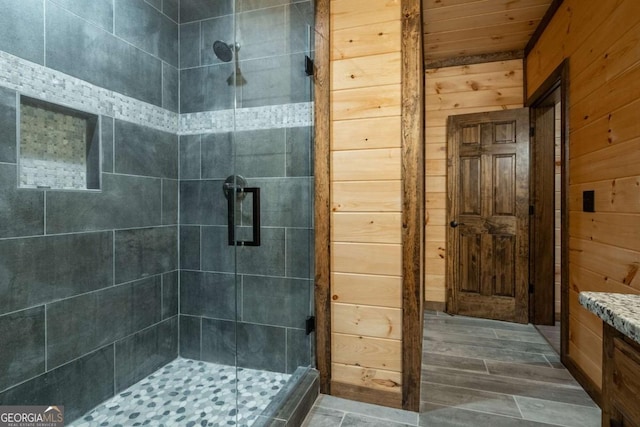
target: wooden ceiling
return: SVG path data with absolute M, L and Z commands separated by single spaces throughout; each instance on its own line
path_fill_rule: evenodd
M 422 0 L 423 8 L 424 52 L 426 64 L 445 64 L 454 58 L 495 54 L 522 51 L 529 41 L 553 0 Z

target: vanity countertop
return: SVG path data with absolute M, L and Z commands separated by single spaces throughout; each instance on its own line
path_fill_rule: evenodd
M 579 303 L 595 314 L 608 324 L 633 340 L 640 343 L 640 295 L 611 293 L 593 292 L 581 292 L 579 295 Z

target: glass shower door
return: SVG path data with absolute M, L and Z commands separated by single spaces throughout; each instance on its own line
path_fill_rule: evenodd
M 313 1 L 274 5 L 274 1 L 237 0 L 235 6 L 233 60 L 234 78 L 233 153 L 234 175 L 227 179 L 235 186 L 236 197 L 228 206 L 229 242 L 235 246 L 237 299 L 236 320 L 238 399 L 239 410 L 256 396 L 268 396 L 264 402 L 256 402 L 264 410 L 275 397 L 269 391 L 286 389 L 289 381 L 300 376 L 300 368 L 311 367 L 312 359 L 313 289 L 313 248 L 312 89 L 312 78 L 306 72 L 307 60 L 312 58 L 311 30 L 313 21 Z

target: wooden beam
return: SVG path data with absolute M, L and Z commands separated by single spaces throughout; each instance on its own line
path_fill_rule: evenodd
M 402 127 L 402 247 L 403 307 L 402 337 L 403 341 L 402 362 L 402 406 L 404 410 L 419 411 L 420 398 L 423 325 L 423 297 L 424 201 L 424 95 L 422 21 L 421 0 L 402 0 L 402 92 L 401 105 Z
M 534 33 L 524 49 L 524 53 L 525 57 L 529 54 L 537 42 L 540 38 L 551 21 L 553 17 L 562 4 L 564 0 L 553 0 L 549 7 L 547 11 L 538 25 Z
M 316 365 L 320 375 L 320 391 L 325 394 L 330 394 L 331 368 L 331 324 L 330 273 L 330 110 L 330 32 L 329 28 L 330 18 L 330 0 L 315 0 L 315 72 L 314 76 L 315 94 L 314 112 L 315 122 L 315 152 L 314 159 L 315 193 L 314 197 L 315 211 L 314 217 L 315 231 L 315 290 L 316 342 Z
M 523 59 L 525 55 L 523 50 L 498 52 L 474 55 L 454 57 L 429 61 L 425 61 L 425 69 L 433 69 L 457 66 L 477 64 L 481 63 L 496 62 L 518 59 Z

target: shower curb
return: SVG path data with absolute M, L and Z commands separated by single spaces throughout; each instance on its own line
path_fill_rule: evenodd
M 311 409 L 319 394 L 319 372 L 315 369 L 300 367 L 293 373 L 289 383 L 282 389 L 278 393 L 267 407 L 252 425 L 254 427 L 299 427 Z

